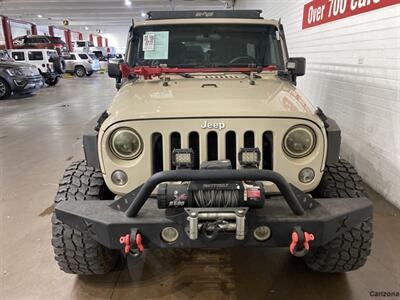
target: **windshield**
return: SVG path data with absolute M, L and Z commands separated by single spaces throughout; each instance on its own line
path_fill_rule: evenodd
M 13 61 L 13 60 L 6 51 L 0 51 L 0 61 Z
M 193 68 L 216 67 L 246 67 L 257 66 L 264 67 L 274 65 L 279 69 L 283 69 L 283 62 L 282 49 L 276 27 L 271 25 L 230 25 L 200 24 L 186 25 L 163 25 L 145 26 L 136 28 L 127 52 L 127 60 L 130 66 L 158 66 L 165 63 L 168 67 Z
M 78 55 L 81 59 L 86 60 L 90 58 L 85 54 L 78 54 Z

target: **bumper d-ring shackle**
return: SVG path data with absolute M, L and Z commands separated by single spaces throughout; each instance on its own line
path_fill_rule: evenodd
M 138 231 L 137 229 L 133 228 L 132 230 L 131 228 L 131 232 L 132 233 L 121 236 L 119 241 L 123 246 L 123 251 L 125 255 L 132 254 L 130 255 L 136 256 L 140 256 L 144 251 L 144 247 L 142 243 L 142 236 Z
M 303 231 L 300 226 L 295 226 L 291 235 L 291 243 L 289 249 L 291 254 L 297 257 L 303 257 L 308 253 L 310 248 L 309 243 L 309 242 L 314 240 L 315 238 L 313 234 Z

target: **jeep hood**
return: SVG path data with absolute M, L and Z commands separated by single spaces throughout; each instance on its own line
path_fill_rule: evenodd
M 135 82 L 126 83 L 117 94 L 108 110 L 109 116 L 104 125 L 108 126 L 114 123 L 127 120 L 144 119 L 185 118 L 241 117 L 277 117 L 300 118 L 312 120 L 322 127 L 322 122 L 315 114 L 315 109 L 305 97 L 289 82 L 281 79 L 274 74 L 262 74 L 260 78 L 256 79 L 254 85 L 250 85 L 248 76 L 241 74 L 215 74 L 185 78 L 174 75 L 165 87 L 160 79 L 145 80 L 141 78 Z

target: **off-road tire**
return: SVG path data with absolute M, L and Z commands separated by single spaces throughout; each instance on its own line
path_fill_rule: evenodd
M 91 238 L 86 234 L 74 229 L 57 219 L 55 213 L 53 213 L 52 220 L 52 243 L 55 255 L 55 259 L 58 263 L 60 269 L 67 273 L 83 275 L 91 275 L 104 274 L 109 272 L 115 267 L 121 252 L 106 248 Z M 59 184 L 59 188 L 55 200 L 55 204 L 66 201 L 102 200 L 110 193 L 105 186 L 101 171 L 88 166 L 85 161 L 78 161 L 72 163 L 66 170 Z
M 54 70 L 60 75 L 65 73 L 66 69 L 66 64 L 64 58 L 60 57 L 56 57 L 49 60 L 49 61 L 53 63 Z
M 367 219 L 360 224 L 343 232 L 334 239 L 325 245 L 318 247 L 311 247 L 309 252 L 304 258 L 307 267 L 314 271 L 323 272 L 345 272 L 355 270 L 364 265 L 371 252 L 372 239 L 373 235 L 371 219 Z M 341 159 L 336 163 L 331 165 L 327 165 L 322 179 L 316 190 L 312 193 L 314 197 L 327 198 L 355 198 L 365 196 L 364 186 L 361 178 L 353 166 L 347 161 Z
M 59 80 L 59 77 L 56 77 L 51 79 L 47 79 L 46 78 L 45 83 L 50 86 L 54 86 L 58 84 Z
M 11 95 L 11 90 L 7 82 L 0 78 L 0 100 L 1 100 L 5 99 Z
M 356 198 L 366 196 L 366 193 L 364 189 L 362 178 L 358 174 L 354 167 L 350 163 L 343 159 L 341 159 L 336 163 L 326 166 L 323 177 L 318 187 L 312 193 L 313 196 L 317 198 Z
M 78 66 L 74 68 L 76 69 L 75 70 L 74 72 L 76 76 L 81 78 L 85 76 L 86 74 L 86 69 L 82 66 Z
M 355 270 L 361 267 L 366 263 L 367 259 L 371 252 L 372 236 L 373 238 L 372 224 L 371 220 L 369 218 L 360 224 L 344 232 L 326 245 L 319 247 L 311 247 L 309 253 L 304 258 L 307 267 L 314 271 L 321 272 L 346 272 Z

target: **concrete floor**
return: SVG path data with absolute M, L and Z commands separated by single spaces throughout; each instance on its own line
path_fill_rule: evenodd
M 372 255 L 364 268 L 347 274 L 319 274 L 308 271 L 300 260 L 289 255 L 287 249 L 250 249 L 175 251 L 148 251 L 144 263 L 131 271 L 123 267 L 109 275 L 85 278 L 66 274 L 60 271 L 53 259 L 53 251 L 50 243 L 52 202 L 57 189 L 57 183 L 67 165 L 72 161 L 82 157 L 81 134 L 84 123 L 105 109 L 115 93 L 114 82 L 103 75 L 94 75 L 94 78 L 74 79 L 64 79 L 56 88 L 45 88 L 32 97 L 0 101 L 0 209 L 1 217 L 0 238 L 1 282 L 0 299 L 7 299 L 196 299 L 369 299 L 370 291 L 400 291 L 400 220 L 399 211 L 370 189 L 370 196 L 375 204 L 375 236 Z

